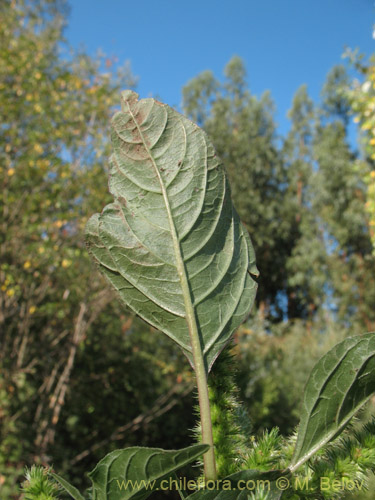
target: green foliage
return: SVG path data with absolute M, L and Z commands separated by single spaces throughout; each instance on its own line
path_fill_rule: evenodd
M 358 169 L 362 173 L 362 177 L 367 186 L 367 200 L 365 205 L 369 219 L 369 229 L 374 249 L 375 247 L 375 172 L 374 168 L 375 154 L 375 124 L 373 111 L 375 104 L 375 60 L 372 56 L 367 63 L 363 62 L 360 57 L 355 56 L 352 61 L 360 72 L 362 77 L 362 82 L 355 80 L 344 87 L 343 93 L 349 101 L 352 110 L 356 115 L 354 119 L 360 126 L 361 136 L 364 156 L 363 161 L 358 162 Z
M 250 423 L 246 411 L 239 401 L 238 389 L 235 381 L 236 367 L 236 361 L 234 353 L 229 347 L 226 347 L 215 364 L 208 380 L 212 421 L 213 435 L 215 446 L 215 454 L 218 479 L 223 478 L 237 471 L 241 462 L 243 454 L 247 448 L 247 438 L 250 433 Z
M 295 434 L 287 439 L 282 436 L 274 429 L 264 434 L 255 444 L 248 457 L 247 466 L 260 470 L 265 468 L 280 469 L 279 476 L 288 479 L 289 487 L 284 492 L 280 492 L 282 499 L 312 499 L 316 500 L 327 499 L 352 498 L 352 492 L 364 494 L 369 487 L 368 472 L 374 469 L 375 461 L 373 442 L 374 420 L 363 425 L 350 426 L 344 432 L 343 436 L 326 446 L 291 475 L 284 469 L 291 460 L 296 439 Z
M 208 449 L 207 445 L 201 444 L 177 451 L 169 451 L 147 448 L 129 448 L 125 450 L 117 450 L 108 455 L 98 463 L 94 470 L 89 475 L 93 485 L 93 496 L 99 500 L 113 499 L 113 500 L 137 498 L 142 499 L 149 497 L 153 490 L 156 490 L 163 486 L 162 481 L 171 478 L 172 474 L 185 465 L 192 463 Z M 133 483 L 129 486 L 128 481 Z
M 245 463 L 246 464 L 246 468 L 255 470 L 264 471 L 281 468 L 279 464 L 283 458 L 285 461 L 285 452 L 282 448 L 283 441 L 277 428 L 274 428 L 269 431 L 265 431 L 258 439 L 253 441 L 251 448 L 248 452 Z
M 144 448 L 129 448 L 125 450 L 117 450 L 109 454 L 101 460 L 89 475 L 92 482 L 92 487 L 89 491 L 90 497 L 100 500 L 111 499 L 129 499 L 133 498 L 142 499 L 148 498 L 152 493 L 163 485 L 162 480 L 166 481 L 174 477 L 173 473 L 184 466 L 193 462 L 207 450 L 207 445 L 196 445 L 177 451 L 165 451 L 160 449 Z M 26 472 L 26 479 L 22 490 L 26 500 L 55 500 L 59 491 L 57 484 L 75 500 L 84 500 L 84 498 L 75 487 L 60 476 L 41 467 L 34 466 Z
M 59 491 L 57 485 L 48 477 L 49 471 L 41 467 L 33 465 L 30 469 L 26 469 L 25 475 L 26 479 L 22 488 L 22 492 L 25 500 L 57 500 Z
M 361 170 L 358 166 L 358 153 L 352 151 L 349 145 L 346 125 L 347 121 L 346 117 L 338 113 L 329 118 L 326 113 L 321 115 L 316 127 L 314 143 L 314 156 L 319 167 L 313 179 L 313 209 L 320 221 L 321 230 L 327 249 L 325 260 L 329 280 L 325 286 L 331 289 L 331 300 L 337 313 L 337 318 L 346 329 L 349 321 L 353 332 L 357 333 L 362 329 L 372 332 L 375 318 L 373 305 L 375 297 L 375 284 L 373 271 L 375 261 L 373 255 L 368 220 L 365 207 L 366 199 L 366 187 Z M 323 96 L 323 103 L 329 101 L 331 107 L 333 106 L 332 99 L 336 95 L 337 107 L 342 110 L 341 83 L 339 89 L 326 86 Z
M 295 451 L 292 462 L 292 468 L 297 468 L 298 464 L 303 463 L 326 443 L 330 441 L 340 433 L 354 415 L 374 392 L 374 382 L 375 370 L 374 359 L 375 337 L 373 332 L 362 336 L 349 338 L 340 343 L 322 357 L 312 370 L 304 392 L 304 396 L 300 422 Z

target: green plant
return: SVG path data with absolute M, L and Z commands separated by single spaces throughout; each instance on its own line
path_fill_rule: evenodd
M 122 95 L 122 111 L 115 114 L 112 123 L 113 152 L 109 186 L 115 201 L 90 219 L 86 227 L 87 246 L 103 273 L 125 303 L 147 322 L 165 333 L 179 345 L 195 371 L 198 391 L 201 442 L 179 451 L 135 447 L 111 452 L 89 474 L 93 486 L 86 495 L 97 500 L 145 499 L 155 490 L 178 489 L 181 497 L 196 500 L 251 498 L 274 500 L 290 498 L 340 498 L 345 487 L 361 488 L 367 471 L 375 469 L 373 422 L 358 430 L 348 428 L 348 423 L 373 394 L 375 386 L 375 336 L 371 333 L 345 339 L 323 356 L 313 369 L 305 389 L 299 431 L 289 439 L 282 438 L 276 429 L 267 432 L 259 439 L 252 438 L 238 402 L 230 368 L 232 363 L 227 350 L 216 360 L 230 340 L 234 331 L 248 315 L 254 300 L 257 286 L 253 276 L 257 276 L 254 251 L 249 237 L 232 205 L 229 187 L 223 167 L 205 133 L 197 126 L 167 106 L 152 99 L 139 100 L 135 92 L 125 91 Z M 183 481 L 175 475 L 179 469 L 202 457 L 204 465 L 204 475 L 200 481 Z M 50 473 L 51 477 L 76 500 L 84 500 L 80 492 L 57 474 Z

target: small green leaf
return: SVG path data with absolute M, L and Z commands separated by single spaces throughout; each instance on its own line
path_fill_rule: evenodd
M 81 494 L 77 488 L 72 485 L 67 481 L 63 478 L 55 473 L 49 472 L 48 474 L 52 476 L 55 480 L 55 481 L 59 483 L 71 497 L 75 500 L 85 500 L 85 499 Z
M 124 500 L 133 499 L 142 500 L 147 498 L 151 493 L 159 488 L 162 480 L 168 478 L 176 471 L 182 467 L 193 462 L 209 449 L 209 445 L 196 445 L 177 451 L 167 451 L 159 449 L 136 447 L 114 451 L 110 453 L 99 462 L 89 476 L 93 484 L 93 497 L 99 500 Z
M 340 343 L 322 357 L 312 370 L 305 389 L 301 418 L 295 450 L 290 469 L 294 471 L 324 445 L 339 435 L 352 417 L 367 401 L 375 391 L 375 333 L 369 333 L 364 335 L 349 338 Z

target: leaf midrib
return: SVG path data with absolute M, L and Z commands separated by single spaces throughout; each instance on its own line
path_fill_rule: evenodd
M 342 421 L 340 425 L 336 427 L 337 428 L 327 434 L 325 438 L 321 440 L 307 453 L 301 457 L 299 459 L 297 462 L 291 464 L 289 467 L 290 472 L 294 472 L 296 470 L 313 456 L 321 447 L 330 442 L 331 439 L 337 434 L 340 429 L 344 428 L 358 410 L 365 404 L 369 401 L 373 394 L 372 392 L 368 397 L 361 401 L 357 405 L 346 419 Z
M 348 350 L 344 351 L 342 355 L 338 358 L 335 364 L 330 370 L 331 374 L 324 382 L 323 386 L 319 387 L 315 396 L 316 401 L 313 406 L 308 410 L 305 405 L 306 416 L 308 417 L 305 424 L 301 440 L 300 439 L 301 444 L 299 448 L 299 453 L 303 447 L 304 441 L 305 441 L 307 432 L 309 419 L 312 415 L 314 410 L 318 405 L 319 397 L 322 393 L 329 382 L 332 378 L 333 375 L 337 370 L 342 362 L 349 352 L 356 348 L 355 344 L 349 347 Z M 313 375 L 311 373 L 310 377 Z M 298 456 L 298 453 L 295 454 Z M 292 462 L 293 465 L 293 459 Z
M 204 365 L 203 354 L 198 332 L 198 326 L 196 321 L 195 312 L 189 287 L 188 282 L 185 265 L 182 256 L 180 244 L 178 239 L 177 232 L 172 215 L 167 191 L 154 158 L 150 149 L 147 144 L 142 131 L 132 111 L 128 101 L 126 101 L 126 105 L 139 134 L 146 151 L 150 159 L 158 179 L 161 189 L 167 213 L 176 261 L 176 265 L 182 291 L 186 312 L 186 319 L 189 331 L 194 362 L 196 369 L 199 364 Z
M 372 393 L 363 400 L 359 401 L 346 418 L 340 421 L 336 420 L 337 426 L 321 440 L 312 447 L 309 452 L 307 452 L 295 461 L 293 459 L 289 470 L 293 471 L 298 468 L 310 458 L 323 446 L 329 442 L 337 433 L 341 429 L 346 425 L 357 411 L 371 398 L 373 393 Z M 358 348 L 359 343 L 369 340 L 364 338 L 359 342 L 349 347 L 339 359 L 333 368 L 333 372 L 335 372 L 342 362 L 348 355 L 349 353 Z M 321 395 L 325 387 L 332 378 L 333 374 L 332 373 L 330 378 L 325 381 L 324 385 L 319 389 L 319 395 Z M 368 362 L 374 355 L 372 351 L 362 362 L 361 366 Z M 306 423 L 301 446 L 299 452 L 303 448 L 303 444 L 306 436 L 308 426 Z M 346 396 L 344 394 L 338 411 L 336 413 L 336 419 L 338 417 Z M 318 403 L 318 396 L 317 401 L 308 413 L 310 418 L 314 409 Z M 355 377 L 351 384 L 350 388 L 352 387 L 357 377 Z M 349 393 L 347 389 L 346 394 Z

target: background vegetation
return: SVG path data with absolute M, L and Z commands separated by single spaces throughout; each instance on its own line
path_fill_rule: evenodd
M 62 37 L 68 6 L 60 0 L 2 1 L 0 8 L 0 106 L 2 118 L 0 130 L 0 373 L 0 491 L 2 500 L 19 498 L 18 485 L 24 466 L 35 462 L 52 466 L 79 486 L 87 484 L 84 473 L 111 449 L 139 444 L 173 449 L 191 443 L 195 421 L 193 383 L 189 366 L 177 348 L 124 309 L 92 265 L 83 244 L 82 230 L 88 216 L 110 201 L 104 180 L 110 151 L 108 123 L 119 100 L 119 89 L 136 87 L 136 80 L 128 67 L 114 70 L 112 59 L 94 60 L 82 53 L 72 53 Z M 274 104 L 268 92 L 258 99 L 249 91 L 244 65 L 239 57 L 227 62 L 224 83 L 207 70 L 188 83 L 183 90 L 184 112 L 207 130 L 227 168 L 235 204 L 253 239 L 260 275 L 256 308 L 248 322 L 236 334 L 237 381 L 254 433 L 276 425 L 285 434 L 292 431 L 297 422 L 300 393 L 313 363 L 332 345 L 345 336 L 375 330 L 375 122 L 375 64 L 351 57 L 359 73 L 360 83 L 351 82 L 343 65 L 333 68 L 322 87 L 321 103 L 312 102 L 305 86 L 297 89 L 289 115 L 290 132 L 281 138 L 274 120 Z M 357 144 L 349 136 L 349 124 L 354 115 L 361 133 Z

